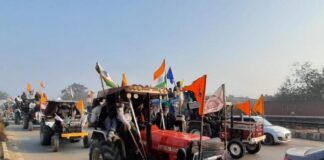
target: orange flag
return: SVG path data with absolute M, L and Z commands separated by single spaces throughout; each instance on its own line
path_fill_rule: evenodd
M 31 92 L 32 88 L 30 83 L 28 83 L 27 86 L 26 90 L 28 91 L 26 92 Z
M 262 94 L 256 103 L 253 108 L 253 111 L 258 114 L 264 116 L 264 99 Z
M 83 100 L 79 100 L 81 101 L 76 102 L 76 107 L 80 112 L 83 117 L 84 109 L 84 105 Z
M 197 101 L 200 105 L 199 109 L 199 113 L 202 117 L 204 114 L 205 97 L 205 93 L 206 85 L 207 75 L 203 75 L 203 76 L 194 81 L 191 85 L 187 86 L 184 87 L 182 91 L 192 91 L 194 94 Z
M 46 104 L 47 100 L 47 98 L 44 92 L 42 95 L 41 93 L 40 104 Z
M 128 81 L 127 80 L 126 75 L 127 74 L 123 73 L 122 78 L 122 86 L 121 84 L 122 87 L 127 86 Z
M 162 76 L 165 72 L 165 59 L 164 59 L 162 64 L 161 65 L 154 73 L 154 75 L 153 80 L 156 80 Z
M 250 116 L 251 114 L 250 106 L 251 106 L 250 100 L 245 101 L 247 102 L 240 103 L 235 105 L 235 107 L 239 109 L 244 113 L 245 113 L 245 114 Z

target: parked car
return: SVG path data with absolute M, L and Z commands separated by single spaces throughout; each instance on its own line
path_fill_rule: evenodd
M 320 146 L 322 147 L 311 148 L 313 147 L 304 147 L 292 148 L 288 150 L 287 151 L 284 160 L 323 160 L 324 158 L 324 146 Z
M 264 125 L 264 133 L 266 137 L 266 138 L 263 143 L 266 145 L 271 145 L 275 144 L 284 143 L 291 141 L 292 137 L 291 131 L 288 129 L 280 126 L 274 125 L 264 118 L 263 118 L 259 116 L 251 116 L 251 121 L 263 123 Z M 244 121 L 250 121 L 250 117 L 249 116 L 245 116 L 241 117 L 242 116 L 237 116 L 233 118 L 235 119 L 233 120 L 238 120 L 242 118 L 243 118 Z

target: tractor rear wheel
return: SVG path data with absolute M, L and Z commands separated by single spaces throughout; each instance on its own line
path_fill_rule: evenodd
M 110 142 L 108 143 L 104 141 L 100 142 L 98 140 L 94 140 L 91 145 L 90 152 L 89 156 L 90 160 L 122 160 L 122 157 L 120 149 L 116 142 Z
M 246 146 L 246 150 L 249 152 L 247 153 L 254 154 L 255 154 L 259 152 L 261 148 L 261 143 L 256 143 L 258 144 L 252 144 L 254 145 L 248 144 Z
M 244 156 L 246 151 L 245 148 L 244 144 L 239 140 L 235 139 L 231 140 L 230 140 L 227 146 L 227 148 L 230 153 L 231 157 L 235 159 L 239 159 L 243 157 Z

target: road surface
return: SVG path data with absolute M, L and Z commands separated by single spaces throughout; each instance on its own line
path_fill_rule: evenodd
M 60 145 L 60 149 L 59 152 L 53 153 L 50 146 L 45 147 L 40 145 L 39 138 L 39 128 L 37 128 L 33 131 L 27 131 L 22 129 L 22 126 L 15 125 L 11 125 L 6 128 L 7 132 L 6 132 L 10 140 L 7 145 L 10 153 L 10 158 L 13 160 L 88 160 L 89 149 L 83 148 L 82 142 L 76 143 L 72 143 L 66 142 Z M 276 145 L 272 146 L 263 146 L 260 152 L 254 155 L 247 154 L 242 160 L 283 160 L 284 156 L 286 150 L 293 147 L 304 146 L 319 146 L 324 145 L 324 142 L 311 141 L 298 139 L 294 139 L 290 142 L 285 144 Z

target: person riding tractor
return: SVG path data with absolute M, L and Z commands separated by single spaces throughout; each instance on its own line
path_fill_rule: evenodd
M 89 157 L 90 160 L 156 160 L 192 160 L 197 159 L 198 154 L 199 136 L 197 135 L 165 129 L 159 129 L 156 125 L 152 125 L 152 114 L 154 111 L 152 104 L 152 100 L 159 99 L 159 108 L 162 109 L 162 102 L 167 96 L 167 90 L 152 87 L 137 85 L 128 85 L 130 86 L 117 87 L 98 92 L 97 98 L 93 100 L 97 102 L 97 106 L 93 108 L 91 117 L 93 125 L 95 129 L 92 134 L 92 140 Z M 203 136 L 202 141 L 204 148 L 201 154 L 203 158 L 219 160 L 224 158 L 224 144 L 208 137 Z M 161 121 L 165 124 L 164 116 L 161 116 Z M 168 108 L 165 106 L 165 114 Z

